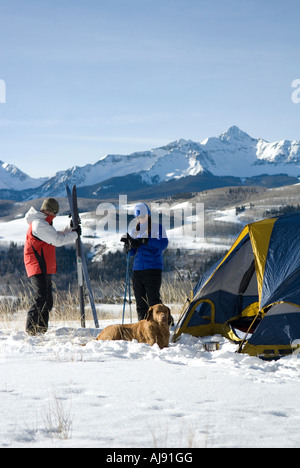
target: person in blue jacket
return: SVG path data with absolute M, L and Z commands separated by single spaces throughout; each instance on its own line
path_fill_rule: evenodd
M 132 231 L 121 238 L 121 241 L 125 243 L 125 250 L 134 256 L 133 267 L 133 288 L 136 301 L 136 305 L 138 320 L 142 320 L 146 317 L 149 307 L 162 302 L 160 295 L 160 291 L 162 279 L 163 259 L 162 254 L 168 245 L 168 241 L 165 229 L 162 225 L 151 221 L 151 213 L 149 207 L 144 203 L 140 203 L 135 206 L 134 213 L 136 220 L 136 227 Z

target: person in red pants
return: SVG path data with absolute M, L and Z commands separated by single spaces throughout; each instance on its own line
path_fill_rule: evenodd
M 32 286 L 34 299 L 31 307 L 27 314 L 26 329 L 28 334 L 33 335 L 46 332 L 48 328 L 49 314 L 53 306 L 52 285 L 52 275 L 56 273 L 56 248 L 71 243 L 75 241 L 81 233 L 80 226 L 75 230 L 68 226 L 64 231 L 57 231 L 53 226 L 53 221 L 59 211 L 59 203 L 53 198 L 46 198 L 43 203 L 40 211 L 36 211 L 32 206 L 25 217 L 26 220 L 29 225 L 24 248 L 24 260 L 26 271 Z

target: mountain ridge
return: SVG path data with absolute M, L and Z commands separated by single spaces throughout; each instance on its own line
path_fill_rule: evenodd
M 105 198 L 111 197 L 115 191 L 120 193 L 120 189 L 133 193 L 145 190 L 148 193 L 159 190 L 166 195 L 173 190 L 177 191 L 184 186 L 186 190 L 203 189 L 219 187 L 222 183 L 235 185 L 246 184 L 252 185 L 252 178 L 265 185 L 267 176 L 275 179 L 272 183 L 280 185 L 280 176 L 285 174 L 289 184 L 297 183 L 300 176 L 300 141 L 283 140 L 269 143 L 261 138 L 253 138 L 235 125 L 217 137 L 208 137 L 200 143 L 191 140 L 179 139 L 161 147 L 139 152 L 135 152 L 128 155 L 109 154 L 101 158 L 94 164 L 87 164 L 83 166 L 74 166 L 64 171 L 59 171 L 53 177 L 46 179 L 34 179 L 18 170 L 15 166 L 0 161 L 0 198 L 22 200 L 51 196 L 65 196 L 65 184 L 76 184 L 82 195 L 87 192 L 94 197 Z

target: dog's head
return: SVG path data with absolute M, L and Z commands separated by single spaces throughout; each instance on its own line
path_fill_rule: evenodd
M 158 323 L 169 323 L 170 316 L 171 312 L 169 308 L 166 306 L 162 304 L 157 304 L 155 305 L 150 307 L 147 314 L 146 320 L 151 321 L 155 321 Z

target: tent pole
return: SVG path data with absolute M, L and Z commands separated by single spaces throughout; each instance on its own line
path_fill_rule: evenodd
M 249 332 L 251 328 L 255 322 L 259 315 L 259 311 L 256 316 L 254 318 L 249 327 L 245 336 L 241 342 L 237 351 L 236 352 L 236 353 L 240 353 L 242 350 L 243 345 L 245 342 L 248 336 Z
M 191 303 L 192 299 L 189 298 L 188 297 L 182 307 L 180 314 L 174 329 L 172 341 L 175 342 L 174 339 L 174 335 L 175 335 L 179 324 L 183 316 L 186 309 L 186 305 L 187 303 Z

